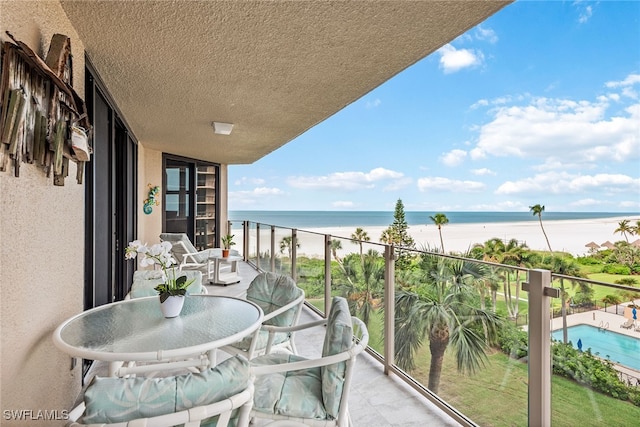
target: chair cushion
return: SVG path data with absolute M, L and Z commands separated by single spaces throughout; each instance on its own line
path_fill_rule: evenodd
M 286 305 L 303 294 L 302 289 L 298 288 L 292 278 L 284 275 L 267 272 L 260 274 L 254 278 L 247 290 L 247 300 L 251 301 L 259 305 L 266 315 Z M 277 316 L 264 322 L 265 325 L 284 326 L 291 326 L 295 319 L 297 308 L 292 306 L 292 308 Z
M 81 421 L 86 424 L 124 422 L 140 418 L 145 418 L 163 415 L 220 401 L 240 392 L 246 388 L 249 378 L 248 362 L 243 357 L 232 357 L 215 367 L 199 373 L 163 378 L 146 378 L 142 377 L 126 378 L 107 378 L 95 377 L 84 394 L 85 410 Z
M 327 328 L 322 353 L 323 357 L 341 353 L 350 349 L 353 345 L 353 330 L 350 312 L 346 299 L 341 297 L 334 297 L 332 303 L 329 315 L 327 321 Z M 337 417 L 340 409 L 340 401 L 342 394 L 345 377 L 346 366 L 346 362 L 341 362 L 321 367 L 322 381 L 322 393 L 324 405 L 328 414 L 332 417 Z
M 322 393 L 322 382 L 320 368 L 311 368 L 302 370 L 268 374 L 257 377 L 254 382 L 255 388 L 253 409 L 260 412 L 278 414 L 287 416 L 326 420 L 328 416 L 323 404 Z M 305 358 L 295 355 L 274 353 L 252 359 L 251 365 L 272 365 L 305 360 Z
M 157 291 L 155 291 L 155 287 L 162 282 L 161 275 L 161 270 L 137 270 L 134 274 L 131 289 L 129 294 L 131 298 L 137 298 L 157 295 Z M 187 287 L 187 294 L 200 294 L 206 291 L 202 284 L 202 274 L 200 271 L 190 270 L 186 270 L 181 272 L 176 271 L 177 277 L 184 275 L 186 275 L 187 280 L 194 279 L 193 283 Z
M 269 335 L 267 331 L 259 330 L 255 350 L 256 351 L 264 350 L 267 344 Z M 234 347 L 246 351 L 248 351 L 252 342 L 253 335 L 252 335 L 246 337 L 241 341 L 230 345 Z M 290 339 L 290 333 L 278 332 L 274 334 L 274 339 L 272 345 L 273 346 L 283 343 Z

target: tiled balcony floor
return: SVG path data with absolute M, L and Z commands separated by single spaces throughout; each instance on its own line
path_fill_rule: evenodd
M 357 359 L 349 402 L 350 414 L 354 426 L 455 426 L 460 425 L 438 408 L 393 375 L 389 376 L 384 375 L 382 365 L 368 354 L 362 353 Z M 207 287 L 210 294 L 243 297 L 250 282 L 259 273 L 246 263 L 239 263 L 239 273 L 242 278 L 241 282 L 233 285 L 223 286 L 212 285 Z M 324 334 L 322 329 L 316 327 L 316 331 L 296 334 L 295 342 L 298 350 L 301 355 L 309 357 L 316 357 L 320 355 Z M 302 313 L 300 323 L 316 320 L 317 316 L 310 310 L 305 308 Z

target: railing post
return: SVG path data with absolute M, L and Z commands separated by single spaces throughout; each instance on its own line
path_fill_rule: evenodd
M 384 256 L 385 260 L 384 289 L 384 302 L 385 306 L 384 313 L 384 347 L 383 351 L 384 361 L 384 373 L 389 376 L 390 367 L 394 364 L 395 334 L 395 251 L 393 245 L 385 245 L 385 252 Z
M 559 290 L 551 287 L 551 272 L 547 270 L 531 269 L 529 273 L 529 282 L 522 285 L 522 289 L 529 292 L 529 345 L 528 368 L 528 425 L 531 427 L 551 425 L 551 377 L 552 373 L 551 358 L 551 337 L 550 298 L 559 296 Z
M 275 274 L 275 259 L 276 261 L 275 252 L 276 245 L 275 240 L 275 226 L 271 225 L 271 238 L 270 259 L 270 271 Z
M 244 220 L 246 221 L 243 221 L 243 261 L 246 262 L 249 260 L 249 240 L 250 242 L 249 233 L 249 221 Z
M 331 235 L 325 235 L 325 251 L 324 255 L 325 263 L 325 273 L 324 296 L 324 308 L 325 318 L 328 314 L 330 309 L 331 297 L 331 255 L 332 257 L 331 248 Z
M 260 223 L 256 223 L 256 252 L 257 250 L 256 257 L 256 266 L 260 272 L 261 270 L 260 247 Z
M 292 244 L 291 252 L 292 256 L 291 263 L 291 276 L 296 282 L 297 280 L 297 231 L 296 229 L 292 229 L 292 233 L 291 246 Z

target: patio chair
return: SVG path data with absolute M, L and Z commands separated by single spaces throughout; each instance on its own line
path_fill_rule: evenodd
M 632 319 L 627 319 L 627 321 L 621 324 L 620 327 L 627 329 L 628 329 L 632 328 L 635 324 L 635 321 Z
M 252 405 L 253 385 L 250 379 L 248 361 L 241 357 L 234 357 L 207 371 L 200 373 L 161 378 L 132 377 L 128 378 L 95 378 L 84 393 L 83 402 L 69 413 L 70 422 L 69 427 L 84 426 L 150 426 L 159 427 L 181 425 L 188 427 L 203 425 L 215 425 L 222 427 L 229 425 L 247 426 L 249 422 L 249 413 Z
M 298 330 L 327 325 L 321 357 L 316 359 L 307 359 L 301 356 L 275 353 L 258 357 L 250 361 L 255 388 L 254 401 L 251 417 L 269 419 L 281 425 L 303 425 L 344 426 L 351 425 L 347 404 L 353 370 L 356 358 L 366 347 L 368 342 L 368 332 L 364 323 L 355 317 L 351 317 L 346 299 L 339 297 L 334 297 L 329 315 L 327 319 L 287 328 L 272 327 L 276 329 Z
M 169 241 L 172 245 L 172 252 L 178 263 L 180 270 L 187 269 L 195 269 L 203 272 L 208 280 L 212 279 L 214 275 L 214 262 L 212 257 L 217 255 L 222 256 L 222 249 L 209 249 L 198 251 L 185 233 L 162 233 L 160 236 L 161 241 Z
M 258 274 L 248 286 L 246 299 L 259 305 L 264 313 L 263 326 L 252 335 L 237 343 L 220 348 L 231 354 L 242 354 L 250 360 L 260 354 L 267 354 L 276 350 L 283 350 L 297 355 L 294 339 L 294 331 L 276 332 L 266 330 L 267 326 L 289 327 L 295 325 L 299 319 L 305 297 L 304 291 L 296 285 L 295 281 L 290 276 L 268 272 Z
M 130 291 L 125 297 L 125 299 L 145 297 L 150 296 L 154 296 L 158 294 L 155 288 L 158 284 L 162 283 L 161 272 L 160 270 L 138 270 L 134 272 L 132 285 Z M 188 271 L 180 272 L 179 276 L 185 275 L 188 280 L 194 279 L 194 282 L 186 288 L 187 294 L 208 294 L 206 287 L 202 285 L 202 274 L 200 271 L 190 270 Z

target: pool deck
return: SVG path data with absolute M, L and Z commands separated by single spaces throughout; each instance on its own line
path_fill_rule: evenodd
M 576 314 L 567 315 L 567 327 L 583 324 L 601 328 L 603 327 L 608 330 L 635 338 L 640 340 L 640 319 L 636 322 L 636 326 L 628 329 L 620 326 L 628 320 L 628 319 L 621 314 L 617 314 L 605 311 L 604 309 L 600 309 Z M 619 371 L 640 380 L 640 371 L 634 370 L 624 366 L 614 364 L 615 368 Z M 562 329 L 562 317 L 552 319 L 551 330 Z M 619 311 L 622 312 L 624 306 L 620 305 Z M 634 302 L 640 306 L 640 300 Z

